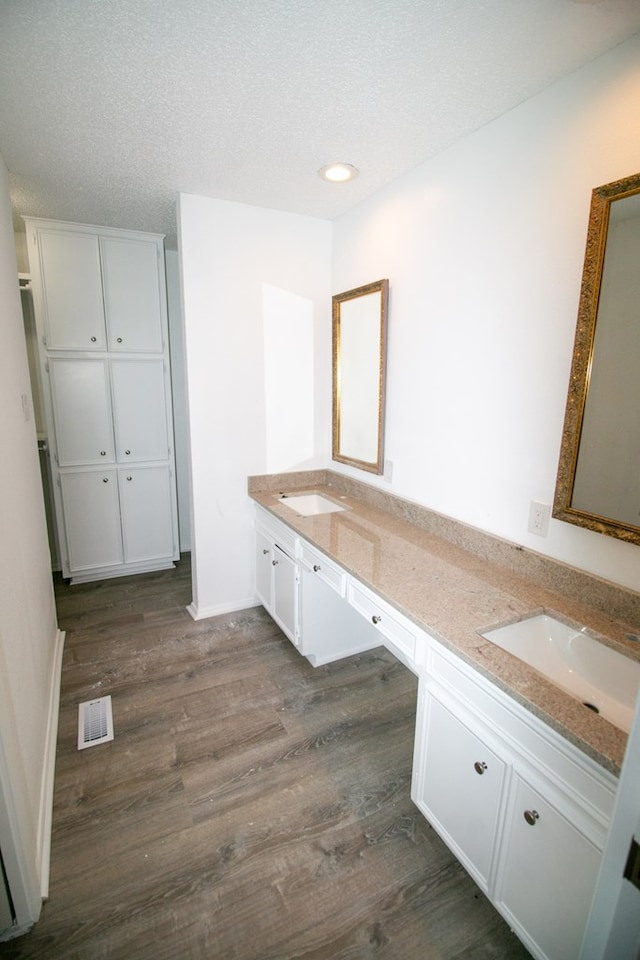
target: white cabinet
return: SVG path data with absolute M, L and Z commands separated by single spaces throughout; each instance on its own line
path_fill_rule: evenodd
M 63 518 L 65 539 L 68 547 L 70 569 L 79 574 L 97 568 L 103 569 L 121 565 L 123 561 L 123 554 L 120 517 L 117 470 L 65 473 L 61 473 L 60 478 L 64 508 Z
M 423 635 L 419 628 L 387 603 L 351 577 L 348 586 L 348 600 L 352 607 L 356 610 L 379 631 L 381 644 L 385 645 L 399 660 L 413 672 L 417 674 L 419 665 L 424 656 L 424 644 L 420 642 Z
M 70 231 L 52 223 L 39 230 L 27 220 L 27 236 L 36 312 L 40 317 L 40 323 L 47 348 L 51 350 L 103 350 L 107 347 L 101 277 L 99 239 L 95 235 Z
M 164 345 L 163 317 L 165 310 L 161 261 L 162 251 L 155 237 L 50 221 L 38 221 L 26 218 L 31 272 L 34 279 L 34 296 L 42 317 L 45 341 L 48 350 L 66 350 L 162 353 Z
M 111 371 L 112 397 L 116 455 L 118 462 L 135 462 L 155 460 L 166 460 L 169 454 L 168 422 L 166 404 L 165 375 L 165 365 L 163 360 L 149 359 L 119 359 L 110 361 Z
M 134 238 L 111 237 L 100 239 L 106 317 L 108 333 L 109 350 L 117 352 L 163 352 L 162 308 L 162 289 L 159 271 L 159 250 L 156 242 L 138 237 Z
M 296 561 L 297 537 L 283 525 L 259 512 L 256 528 L 256 589 L 259 597 L 265 608 L 297 648 L 299 644 L 298 617 L 298 569 Z
M 60 473 L 65 531 L 71 569 L 80 579 L 83 572 L 99 569 L 107 576 L 109 567 L 173 558 L 174 536 L 171 506 L 172 486 L 168 466 L 65 472 Z
M 169 467 L 162 465 L 154 467 L 138 467 L 118 471 L 124 563 L 139 563 L 164 558 L 171 559 L 174 553 L 174 531 L 172 522 L 172 487 Z
M 380 636 L 374 628 L 350 607 L 346 599 L 347 577 L 345 571 L 275 518 L 258 508 L 256 526 L 256 592 L 266 609 L 297 648 L 314 667 L 370 649 L 380 644 Z
M 170 567 L 178 557 L 177 514 L 163 250 L 162 238 L 156 235 L 25 218 L 43 377 L 46 424 L 51 451 L 55 506 L 63 574 L 78 581 Z
M 271 560 L 273 573 L 272 616 L 295 645 L 298 645 L 297 625 L 298 621 L 297 610 L 298 596 L 297 592 L 298 574 L 296 562 L 275 543 L 272 549 Z
M 413 799 L 486 894 L 494 853 L 505 778 L 506 765 L 497 752 L 489 747 L 485 737 L 481 739 L 472 729 L 474 725 L 466 715 L 460 716 L 460 709 L 455 712 L 431 694 L 427 694 L 418 711 L 423 728 L 423 744 L 419 762 L 423 768 L 422 775 L 415 787 Z
M 273 606 L 272 599 L 272 568 L 271 561 L 272 539 L 257 526 L 255 535 L 256 539 L 256 594 L 265 608 L 270 613 Z
M 259 507 L 256 534 L 257 556 L 257 591 L 265 606 L 314 666 L 382 643 L 420 677 L 411 796 L 420 809 L 537 960 L 577 960 L 613 806 L 617 783 L 614 777 L 501 690 L 328 557 Z
M 300 551 L 300 650 L 315 667 L 380 646 L 380 636 L 375 628 L 349 605 L 346 599 L 347 577 L 345 571 L 302 539 Z
M 169 454 L 164 361 L 156 359 L 81 359 L 56 356 L 48 360 L 57 449 L 57 461 L 60 467 L 112 462 L 116 460 L 121 463 L 168 459 Z
M 499 910 L 520 934 L 525 943 L 535 956 L 558 960 L 578 958 L 602 853 L 602 847 L 593 843 L 580 828 L 581 808 L 562 796 L 554 797 L 553 789 L 537 790 L 521 773 L 516 773 L 510 794 L 510 806 L 505 826 L 505 841 L 495 896 Z
M 577 960 L 599 866 L 616 787 L 614 778 L 435 641 L 430 639 L 428 662 L 421 677 L 411 797 L 533 954 L 539 960 Z
M 108 361 L 99 359 L 56 358 L 48 360 L 55 431 L 57 464 L 61 467 L 114 462 L 115 457 Z

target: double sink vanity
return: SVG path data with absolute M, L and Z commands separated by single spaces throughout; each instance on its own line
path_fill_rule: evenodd
M 420 506 L 329 470 L 249 478 L 249 494 L 256 504 L 257 592 L 263 604 L 301 654 L 316 666 L 383 645 L 419 678 L 411 798 L 532 953 L 542 960 L 570 960 L 578 957 L 608 827 L 640 677 L 640 645 L 635 639 L 640 617 L 638 595 L 428 511 Z

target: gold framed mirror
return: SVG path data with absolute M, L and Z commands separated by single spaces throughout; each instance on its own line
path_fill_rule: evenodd
M 555 518 L 630 542 L 640 544 L 640 347 L 640 173 L 593 189 L 592 194 L 579 307 L 553 511 Z
M 333 460 L 376 474 L 383 474 L 388 296 L 388 280 L 384 279 L 332 296 L 333 369 Z

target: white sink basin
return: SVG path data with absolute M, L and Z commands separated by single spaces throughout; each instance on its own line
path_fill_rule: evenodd
M 305 516 L 310 516 L 335 512 L 342 511 L 348 508 L 328 498 L 316 493 L 307 493 L 295 495 L 278 495 L 279 502 L 288 507 L 300 515 Z
M 482 631 L 481 635 L 530 665 L 557 686 L 578 699 L 624 731 L 629 732 L 633 716 L 634 707 L 640 684 L 640 663 L 616 651 L 589 634 L 584 627 L 572 626 L 547 613 L 543 613 L 506 626 Z

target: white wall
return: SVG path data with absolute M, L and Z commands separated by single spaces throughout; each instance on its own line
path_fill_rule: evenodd
M 561 437 L 592 188 L 640 170 L 640 128 L 636 122 L 640 100 L 640 38 L 635 38 L 465 139 L 381 191 L 334 224 L 333 293 L 385 277 L 390 280 L 386 458 L 393 462 L 393 482 L 364 478 L 450 516 L 635 589 L 640 589 L 640 548 L 552 519 L 547 539 L 526 532 L 531 499 L 552 503 Z
M 331 346 L 331 225 L 324 221 L 241 204 L 181 194 L 177 213 L 185 331 L 192 483 L 193 616 L 205 617 L 254 603 L 253 510 L 246 493 L 247 475 L 276 470 L 309 469 L 325 465 L 330 447 Z M 290 388 L 288 398 L 281 393 L 283 383 Z M 301 363 L 306 377 L 299 375 Z
M 30 398 L 31 392 L 21 308 L 6 167 L 0 157 L 0 312 L 3 337 L 0 357 L 0 520 L 3 548 L 0 554 L 0 843 L 6 868 L 14 875 L 22 870 L 24 885 L 23 909 L 39 910 L 40 885 L 43 881 L 42 842 L 47 757 L 51 702 L 58 649 L 57 625 L 34 421 L 29 398 L 27 402 L 28 420 L 23 413 L 23 397 Z
M 173 410 L 179 533 L 179 547 L 181 552 L 189 551 L 191 547 L 190 498 L 190 485 L 186 374 L 184 352 L 184 328 L 182 314 L 178 253 L 173 250 L 165 250 L 168 318 L 171 364 L 172 404 Z

